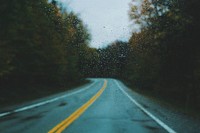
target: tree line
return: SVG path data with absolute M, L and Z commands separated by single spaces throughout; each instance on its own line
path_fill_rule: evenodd
M 87 49 L 90 38 L 90 35 L 85 25 L 79 17 L 72 12 L 68 12 L 62 5 L 55 1 L 41 0 L 19 0 L 21 1 L 13 0 L 8 1 L 1 1 L 0 4 L 0 71 L 0 91 L 1 95 L 13 93 L 13 95 L 18 92 L 26 92 L 20 95 L 28 94 L 31 89 L 35 88 L 35 90 L 42 91 L 40 86 L 47 86 L 50 88 L 57 88 L 67 86 L 69 86 L 78 82 L 83 78 L 80 72 L 79 65 L 81 57 L 80 51 Z
M 192 107 L 200 109 L 199 103 L 200 99 L 200 52 L 199 38 L 200 24 L 200 17 L 198 13 L 199 11 L 200 2 L 197 0 L 193 0 L 189 1 L 185 0 L 168 0 L 164 1 L 160 0 L 144 0 L 142 4 L 140 9 L 131 5 L 130 16 L 136 23 L 140 24 L 142 28 L 139 33 L 134 33 L 129 41 L 130 46 L 132 49 L 132 56 L 127 67 L 131 67 L 133 71 L 132 77 L 127 77 L 127 81 L 128 80 L 135 83 L 139 87 L 143 89 L 149 89 L 157 92 L 158 95 L 162 95 L 175 102 L 177 101 L 182 104 L 185 104 L 185 108 Z

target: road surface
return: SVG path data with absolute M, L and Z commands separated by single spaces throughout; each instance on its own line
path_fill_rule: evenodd
M 13 107 L 13 109 L 3 110 L 0 114 L 0 132 L 3 133 L 71 133 L 177 133 L 177 132 L 150 112 L 150 111 L 136 101 L 132 95 L 129 95 L 129 93 L 122 83 L 114 79 L 92 79 L 92 83 L 77 89 L 72 90 L 67 92 L 43 99 L 34 103 L 30 103 L 27 105 Z

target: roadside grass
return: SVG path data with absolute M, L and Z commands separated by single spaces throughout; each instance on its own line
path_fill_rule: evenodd
M 73 83 L 68 84 L 64 86 L 52 85 L 37 85 L 28 87 L 25 89 L 26 88 L 21 88 L 17 87 L 11 91 L 8 88 L 7 90 L 0 93 L 0 107 L 2 108 L 19 104 L 26 102 L 27 102 L 48 96 L 58 93 L 65 92 L 65 91 L 73 89 L 86 84 L 90 82 L 89 80 L 81 80 L 81 81 Z
M 179 101 L 181 100 L 177 100 L 173 95 L 171 96 L 168 94 L 160 92 L 158 92 L 155 90 L 148 90 L 140 89 L 129 83 L 123 80 L 123 82 L 126 86 L 139 94 L 140 94 L 150 99 L 156 103 L 161 104 L 159 105 L 163 105 L 168 108 L 171 109 L 176 110 L 174 111 L 179 112 L 185 115 L 188 115 L 196 119 L 200 119 L 200 113 L 199 109 L 195 108 L 195 106 L 193 105 L 189 105 L 186 107 L 185 103 Z

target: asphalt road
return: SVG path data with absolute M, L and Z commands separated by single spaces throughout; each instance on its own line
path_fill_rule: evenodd
M 92 79 L 93 82 L 87 85 L 77 89 L 64 93 L 56 95 L 52 97 L 45 98 L 35 103 L 30 103 L 26 105 L 15 107 L 9 111 L 4 110 L 0 115 L 0 133 L 61 133 L 59 132 L 68 133 L 177 133 L 165 123 L 152 114 L 141 105 L 131 96 L 129 94 L 117 80 L 111 79 Z

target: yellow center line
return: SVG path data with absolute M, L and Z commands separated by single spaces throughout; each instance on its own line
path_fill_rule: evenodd
M 74 112 L 67 118 L 60 123 L 48 132 L 49 133 L 60 133 L 65 130 L 68 126 L 82 115 L 89 107 L 91 105 L 99 98 L 105 89 L 107 85 L 107 80 L 104 80 L 104 83 L 102 88 L 88 101 L 78 109 Z

